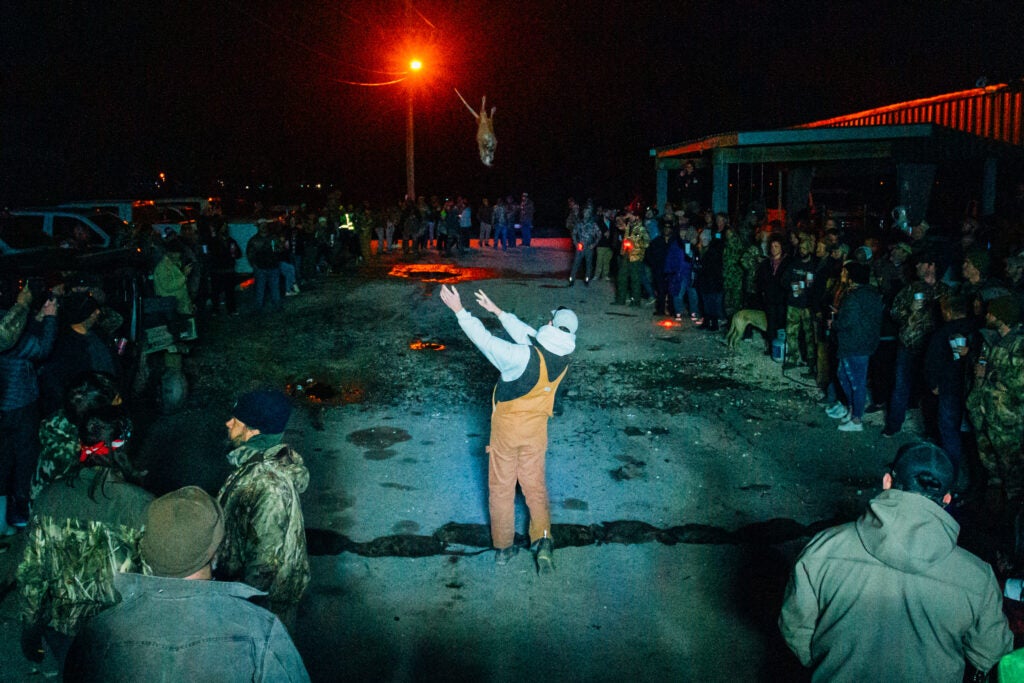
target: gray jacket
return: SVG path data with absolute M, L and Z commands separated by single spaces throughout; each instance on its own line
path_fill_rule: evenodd
M 203 681 L 222 683 L 243 682 L 310 681 L 303 662 L 283 625 L 273 614 L 249 602 L 247 598 L 264 593 L 241 583 L 177 579 L 131 574 L 117 574 L 114 584 L 122 596 L 122 602 L 91 619 L 74 639 L 65 664 L 65 681 L 150 681 L 154 682 Z
M 814 681 L 900 680 L 961 683 L 966 659 L 985 672 L 1012 648 L 1012 636 L 1002 611 L 1001 593 L 990 565 L 955 545 L 960 525 L 938 505 L 921 495 L 891 489 L 872 499 L 867 510 L 859 520 L 818 533 L 801 554 L 787 588 L 779 624 L 784 639 L 805 666 L 814 667 Z

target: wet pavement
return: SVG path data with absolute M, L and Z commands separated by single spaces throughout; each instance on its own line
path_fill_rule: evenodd
M 146 424 L 139 437 L 152 488 L 157 494 L 193 482 L 215 492 L 227 471 L 224 423 L 235 395 L 257 386 L 278 386 L 294 398 L 294 413 L 284 438 L 304 456 L 312 477 L 303 502 L 314 579 L 300 609 L 295 639 L 315 680 L 658 680 L 800 680 L 807 677 L 780 641 L 774 624 L 789 563 L 811 534 L 836 520 L 850 518 L 873 493 L 896 444 L 879 439 L 877 424 L 861 435 L 839 435 L 807 388 L 790 380 L 751 343 L 729 351 L 721 336 L 653 317 L 651 309 L 614 306 L 610 282 L 566 288 L 571 253 L 568 240 L 538 240 L 531 253 L 476 250 L 462 258 L 393 255 L 312 283 L 275 312 L 205 321 L 205 335 L 186 365 L 194 391 L 184 411 Z M 547 469 L 556 547 L 554 576 L 539 577 L 526 547 L 505 567 L 496 567 L 489 546 L 486 491 L 490 393 L 497 374 L 472 346 L 436 295 L 442 281 L 470 274 L 481 278 L 457 283 L 465 304 L 495 330 L 495 318 L 481 313 L 469 293 L 478 288 L 531 324 L 544 324 L 557 305 L 571 306 L 580 317 L 579 346 L 550 430 Z M 14 599 L 9 594 L 0 606 L 0 670 L 31 680 L 31 670 L 17 652 Z M 525 546 L 525 507 L 517 502 L 518 543 Z M 18 540 L 0 560 L 9 572 Z

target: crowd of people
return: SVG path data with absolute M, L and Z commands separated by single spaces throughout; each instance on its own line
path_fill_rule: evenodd
M 702 330 L 719 331 L 733 318 L 750 339 L 756 326 L 764 328 L 764 354 L 783 349 L 778 360 L 820 389 L 825 411 L 843 432 L 864 432 L 864 413 L 885 410 L 884 437 L 901 432 L 909 406 L 921 407 L 927 435 L 944 448 L 956 463 L 961 489 L 969 482 L 964 450 L 978 453 L 975 479 L 987 480 L 993 495 L 1016 501 L 1024 494 L 1024 332 L 1020 326 L 1024 292 L 1024 243 L 994 238 L 989 228 L 970 217 L 960 220 L 952 234 L 941 234 L 923 221 L 908 230 L 894 229 L 875 237 L 844 229 L 830 217 L 816 230 L 805 220 L 786 226 L 753 214 L 737 225 L 726 214 L 703 211 L 693 215 L 668 205 L 660 212 L 650 208 L 642 212 L 635 204 L 616 211 L 570 201 L 567 225 L 575 250 L 567 284 L 614 279 L 615 305 L 653 306 L 653 315 L 681 322 L 687 317 Z
M 883 494 L 858 525 L 904 524 L 905 516 L 921 515 L 949 530 L 949 521 L 904 493 L 919 494 L 942 508 L 950 495 L 976 498 L 1010 528 L 1019 528 L 1024 495 L 1024 245 L 967 216 L 945 233 L 925 223 L 868 237 L 827 218 L 819 228 L 804 220 L 786 226 L 752 213 L 740 222 L 690 204 L 642 210 L 636 202 L 621 210 L 570 201 L 566 225 L 574 250 L 567 285 L 611 282 L 615 305 L 652 306 L 654 316 L 713 332 L 737 320 L 764 331 L 764 354 L 780 349 L 783 368 L 796 368 L 821 391 L 822 408 L 842 432 L 865 432 L 865 413 L 885 410 L 884 438 L 902 432 L 910 408 L 921 408 L 925 442 L 886 477 Z M 0 536 L 31 524 L 26 553 L 18 569 L 26 657 L 39 659 L 42 639 L 72 680 L 101 680 L 110 662 L 131 656 L 144 663 L 159 650 L 172 650 L 214 613 L 249 612 L 242 635 L 273 649 L 284 676 L 302 681 L 306 673 L 288 635 L 309 576 L 300 498 L 309 481 L 301 456 L 281 441 L 290 412 L 288 398 L 272 390 L 240 396 L 225 426 L 234 449 L 226 455 L 234 470 L 215 497 L 190 487 L 155 499 L 135 458 L 131 409 L 123 397 L 119 358 L 102 333 L 121 324 L 96 282 L 77 278 L 46 291 L 21 288 L 0 317 L 0 495 Z M 243 250 L 254 269 L 253 306 L 258 310 L 300 292 L 303 280 L 371 257 L 391 251 L 462 253 L 475 234 L 479 248 L 516 249 L 516 225 L 524 248 L 530 246 L 534 204 L 526 193 L 472 206 L 465 198 L 404 200 L 379 212 L 330 200 L 322 210 L 254 217 L 259 228 Z M 129 237 L 150 258 L 153 294 L 172 300 L 178 316 L 237 311 L 235 263 L 243 254 L 215 205 L 180 233 L 159 235 L 142 227 Z M 788 641 L 804 662 L 831 665 L 825 644 L 807 642 L 809 614 L 824 603 L 794 580 L 782 623 Z M 804 554 L 805 577 L 821 571 L 845 540 L 814 542 Z M 147 653 L 125 635 L 131 621 L 147 614 L 176 616 L 157 619 Z M 985 651 L 971 661 L 988 669 L 1009 645 L 992 617 Z M 977 589 L 992 592 L 985 570 L 960 557 Z M 552 566 L 548 528 L 530 534 L 547 566 Z M 1019 568 L 1024 568 L 1024 539 L 1008 538 Z M 506 562 L 511 547 L 502 528 L 493 541 Z M 179 663 L 202 662 L 210 653 L 195 651 Z M 228 634 L 241 622 L 213 619 Z M 214 576 L 225 581 L 218 589 L 203 581 Z M 866 551 L 883 565 L 885 553 Z
M 134 412 L 122 372 L 123 364 L 103 328 L 117 329 L 122 322 L 98 282 L 75 276 L 44 290 L 28 284 L 18 290 L 10 307 L 0 313 L 0 477 L 0 536 L 8 537 L 27 527 L 25 550 L 16 571 L 24 657 L 39 663 L 48 649 L 67 681 L 148 680 L 156 667 L 167 669 L 172 680 L 309 680 L 289 633 L 294 629 L 296 607 L 310 580 L 300 496 L 310 479 L 302 457 L 281 440 L 291 413 L 291 400 L 278 390 L 257 390 L 238 397 L 224 426 L 232 448 L 225 456 L 232 469 L 215 497 L 192 486 L 155 498 L 137 452 Z M 190 297 L 180 302 L 181 312 L 191 312 Z M 160 258 L 181 253 L 168 248 Z

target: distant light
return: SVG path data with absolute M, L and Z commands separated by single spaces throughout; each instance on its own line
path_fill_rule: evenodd
M 414 71 L 419 71 L 423 65 L 421 61 L 417 59 L 415 59 L 410 62 L 410 68 Z
M 166 175 L 164 172 L 160 172 L 159 174 L 159 178 L 161 182 L 165 182 L 166 180 Z

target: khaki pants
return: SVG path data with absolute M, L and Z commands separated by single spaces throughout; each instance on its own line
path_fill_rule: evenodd
M 546 485 L 545 463 L 548 415 L 544 412 L 524 411 L 521 400 L 496 404 L 492 417 L 490 443 L 487 449 L 489 456 L 489 505 L 492 540 L 495 548 L 505 548 L 513 545 L 515 529 L 514 502 L 517 481 L 522 490 L 530 513 L 529 529 L 531 544 L 544 537 L 551 538 L 550 521 L 550 510 Z

